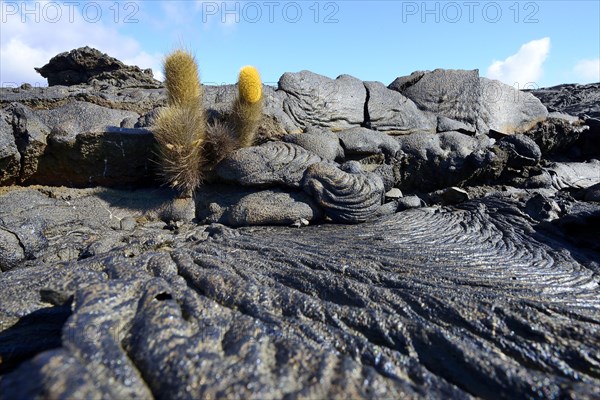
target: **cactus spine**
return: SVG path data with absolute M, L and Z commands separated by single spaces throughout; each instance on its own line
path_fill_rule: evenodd
M 262 90 L 262 85 L 260 75 L 256 68 L 250 66 L 246 66 L 240 69 L 238 84 L 238 96 L 233 106 L 232 119 L 233 128 L 237 135 L 240 148 L 251 146 L 254 142 L 256 135 L 262 116 L 263 101 Z
M 198 74 L 198 68 L 194 58 L 189 52 L 178 50 L 167 56 L 164 63 L 164 71 L 168 96 L 168 106 L 160 110 L 155 123 L 154 132 L 157 143 L 161 167 L 161 174 L 166 183 L 180 192 L 183 196 L 190 196 L 194 189 L 199 186 L 202 180 L 201 165 L 205 162 L 203 152 L 203 145 L 206 138 L 206 121 L 202 101 L 203 93 Z
M 203 107 L 203 92 L 198 73 L 198 68 L 194 58 L 188 51 L 177 50 L 167 56 L 164 63 L 164 71 L 168 96 L 168 105 L 159 111 L 153 129 L 157 144 L 161 176 L 167 185 L 178 190 L 182 197 L 191 197 L 194 191 L 202 182 L 203 172 L 222 160 L 225 156 L 238 148 L 251 146 L 254 142 L 262 115 L 263 96 L 260 76 L 256 68 L 249 66 L 244 67 L 240 70 L 238 84 L 238 95 L 234 103 L 230 120 L 225 123 L 218 121 L 208 125 Z

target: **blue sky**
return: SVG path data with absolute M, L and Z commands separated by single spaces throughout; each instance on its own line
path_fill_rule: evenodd
M 334 78 L 341 74 L 351 74 L 362 80 L 376 80 L 388 84 L 397 77 L 419 70 L 431 70 L 436 68 L 479 69 L 481 75 L 501 80 L 516 87 L 550 86 L 561 83 L 584 83 L 600 81 L 600 1 L 320 1 L 82 1 L 2 1 L 0 11 L 0 83 L 5 87 L 26 82 L 44 86 L 45 80 L 32 69 L 44 64 L 55 54 L 85 45 L 89 45 L 131 64 L 152 68 L 160 79 L 161 62 L 165 54 L 181 45 L 189 49 L 197 56 L 202 82 L 213 84 L 235 83 L 240 66 L 251 64 L 259 69 L 265 82 L 275 84 L 284 72 L 307 69 Z

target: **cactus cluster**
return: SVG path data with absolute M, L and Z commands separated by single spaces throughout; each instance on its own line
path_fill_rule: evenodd
M 238 95 L 233 104 L 231 117 L 228 121 L 208 123 L 203 106 L 203 91 L 199 77 L 197 64 L 192 54 L 184 50 L 177 50 L 167 56 L 164 63 L 165 82 L 168 94 L 168 105 L 159 111 L 153 129 L 157 145 L 161 176 L 165 183 L 177 190 L 184 196 L 190 196 L 202 182 L 203 172 L 210 168 L 231 152 L 239 148 L 253 145 L 262 115 L 262 85 L 258 71 L 253 66 L 245 66 L 240 70 L 238 84 Z

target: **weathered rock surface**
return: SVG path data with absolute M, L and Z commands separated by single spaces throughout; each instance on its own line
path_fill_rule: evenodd
M 531 91 L 531 93 L 537 97 L 547 106 L 550 111 L 555 111 L 579 117 L 590 129 L 582 133 L 580 139 L 575 143 L 575 147 L 581 161 L 587 160 L 591 157 L 596 157 L 600 151 L 600 83 L 583 85 L 575 84 L 566 84 L 553 87 L 540 89 Z
M 344 150 L 340 144 L 340 140 L 337 135 L 329 130 L 321 129 L 310 127 L 306 132 L 299 134 L 292 134 L 284 136 L 282 140 L 288 143 L 296 144 L 326 160 L 334 161 L 343 159 L 345 155 Z
M 547 106 L 550 111 L 560 111 L 575 116 L 585 116 L 588 118 L 594 118 L 600 121 L 600 83 L 595 83 L 586 85 L 576 84 L 563 84 L 552 87 L 533 90 L 530 92 L 541 100 Z
M 538 123 L 545 120 L 548 115 L 548 111 L 541 101 L 529 93 L 517 90 L 512 87 L 495 80 L 491 80 L 483 77 L 480 79 L 482 91 L 480 117 L 484 124 L 489 130 L 505 134 L 523 133 L 531 129 Z
M 278 90 L 286 94 L 283 103 L 284 110 L 298 126 L 304 128 L 312 125 L 329 128 L 335 131 L 361 125 L 364 121 L 364 110 L 366 98 L 366 90 L 362 81 L 348 75 L 341 75 L 336 80 L 308 71 L 302 71 L 298 73 L 286 73 L 279 79 Z
M 389 88 L 398 91 L 416 103 L 419 108 L 442 118 L 438 120 L 437 131 L 442 132 L 456 127 L 458 131 L 486 133 L 491 130 L 505 134 L 522 133 L 532 128 L 537 123 L 545 120 L 548 114 L 547 110 L 541 102 L 534 96 L 497 81 L 479 77 L 478 70 L 448 70 L 438 69 L 433 71 L 421 71 L 415 72 L 409 76 L 400 77 L 390 84 Z
M 518 134 L 510 136 L 501 139 L 498 144 L 500 148 L 508 153 L 508 166 L 515 168 L 519 168 L 529 166 L 535 166 L 540 162 L 542 155 L 541 150 L 534 140 L 522 134 Z
M 600 182 L 600 162 L 596 160 L 588 163 L 552 163 L 545 168 L 550 174 L 552 178 L 552 185 L 557 189 L 571 189 L 569 188 L 580 189 L 587 188 Z
M 385 133 L 376 131 L 361 127 L 357 127 L 337 132 L 337 135 L 346 155 L 364 155 L 383 154 L 388 157 L 394 157 L 400 148 L 398 141 Z
M 491 166 L 497 157 L 490 149 L 492 142 L 486 137 L 472 137 L 456 132 L 445 132 L 438 134 L 416 134 L 398 137 L 401 149 L 397 157 L 401 163 L 400 167 L 398 187 L 402 189 L 428 191 L 432 191 L 446 187 L 459 185 L 474 177 L 478 176 L 482 168 Z
M 442 116 L 461 123 L 471 132 L 475 132 L 480 114 L 481 98 L 481 90 L 478 70 L 449 70 L 437 69 L 430 72 L 415 72 L 407 77 L 400 77 L 390 84 L 389 88 L 398 91 L 416 103 L 419 108 L 432 114 Z
M 323 208 L 326 215 L 335 222 L 352 223 L 365 222 L 374 217 L 382 203 L 385 190 L 383 182 L 378 175 L 371 173 L 364 173 L 357 162 L 348 162 L 340 169 L 334 165 L 326 163 L 317 163 L 309 166 L 305 173 L 302 184 L 305 191 L 315 198 L 317 204 Z
M 288 132 L 292 132 L 297 133 L 301 131 L 299 127 L 284 111 L 283 102 L 285 95 L 269 85 L 263 85 L 263 120 L 259 127 L 259 137 L 276 138 Z M 204 106 L 208 112 L 209 118 L 221 118 L 226 119 L 231 112 L 232 105 L 236 98 L 238 93 L 238 89 L 236 85 L 203 85 L 204 95 Z
M 434 211 L 430 209 L 410 210 L 360 225 L 323 225 L 304 228 L 266 227 L 231 229 L 218 225 L 200 226 L 184 224 L 173 230 L 141 218 L 132 230 L 119 230 L 120 223 L 104 207 L 120 218 L 137 213 L 116 214 L 112 205 L 89 202 L 75 216 L 66 202 L 92 200 L 89 196 L 77 197 L 78 191 L 64 188 L 61 195 L 53 189 L 34 195 L 47 206 L 36 209 L 40 218 L 54 221 L 42 232 L 48 243 L 36 258 L 0 275 L 0 393 L 7 398 L 55 397 L 258 398 L 304 397 L 349 398 L 499 397 L 592 398 L 599 397 L 598 357 L 599 325 L 598 266 L 586 249 L 566 240 L 568 223 L 594 227 L 591 219 L 554 220 L 550 232 L 522 213 L 522 203 L 509 197 L 491 197 L 466 203 L 459 208 Z M 32 196 L 36 189 L 22 189 L 2 195 L 14 215 L 29 213 L 22 196 Z M 114 242 L 112 246 L 87 255 L 78 248 L 96 241 Z
M 419 208 L 424 206 L 425 204 L 422 199 L 415 195 L 410 195 L 412 196 L 405 196 L 397 200 L 397 211 L 402 211 L 413 208 Z
M 269 142 L 262 145 L 240 149 L 225 158 L 216 168 L 217 175 L 224 180 L 246 186 L 261 186 L 266 187 L 278 185 L 291 188 L 299 188 L 305 171 L 312 164 L 325 160 L 297 145 L 283 142 Z
M 118 87 L 134 87 L 157 88 L 162 85 L 160 81 L 154 79 L 151 70 L 143 70 L 135 66 L 127 66 L 120 61 L 97 50 L 86 46 L 59 54 L 51 59 L 48 64 L 36 69 L 43 77 L 48 79 L 48 86 L 62 85 L 66 86 L 89 83 L 93 80 L 106 83 Z
M 157 107 L 166 105 L 166 89 L 126 88 L 121 88 L 105 84 L 92 85 L 83 84 L 73 86 L 60 86 L 21 88 L 0 88 L 0 105 L 5 106 L 17 102 L 34 109 L 50 109 L 59 107 L 73 101 L 83 101 L 109 108 L 136 112 L 141 115 L 151 112 Z
M 212 185 L 204 187 L 197 191 L 195 197 L 198 222 L 205 224 L 210 223 L 220 223 L 229 226 L 266 225 L 290 225 L 303 220 L 309 222 L 321 220 L 323 215 L 321 210 L 309 196 L 302 192 L 287 192 L 280 190 L 270 190 L 258 191 L 248 190 L 240 191 L 237 187 L 226 185 Z
M 21 164 L 18 182 L 26 181 L 37 172 L 39 163 L 46 150 L 47 144 L 47 137 L 50 133 L 50 129 L 46 126 L 34 112 L 25 106 L 18 104 L 13 104 L 8 111 L 12 114 L 11 124 L 16 145 L 21 156 Z
M 368 99 L 366 105 L 366 126 L 372 129 L 380 131 L 385 131 L 390 134 L 409 134 L 419 132 L 427 132 L 432 133 L 436 131 L 435 116 L 421 111 L 413 101 L 402 94 L 389 89 L 379 82 L 365 82 L 364 84 L 367 91 Z
M 0 398 L 600 398 L 599 315 L 600 204 L 595 202 L 600 177 L 595 147 L 583 143 L 592 137 L 577 118 L 554 114 L 545 119 L 545 109 L 526 95 L 512 105 L 490 104 L 489 91 L 496 84 L 480 79 L 474 71 L 435 70 L 397 79 L 390 88 L 344 76 L 334 80 L 306 72 L 284 75 L 277 90 L 265 86 L 265 114 L 259 141 L 270 140 L 292 132 L 298 144 L 272 142 L 232 154 L 207 181 L 229 180 L 233 185 L 206 185 L 191 199 L 177 199 L 172 191 L 154 188 L 123 191 L 103 188 L 79 189 L 41 186 L 0 188 Z M 153 137 L 147 129 L 165 98 L 164 88 L 112 87 L 110 78 L 87 85 L 0 89 L 0 145 L 0 181 L 75 185 L 155 184 L 149 162 Z M 211 119 L 226 118 L 236 87 L 206 87 L 205 105 Z M 233 229 L 224 225 L 287 224 Z M 501 86 L 498 94 L 520 95 L 513 88 Z M 330 159 L 354 160 L 339 166 Z M 363 224 L 325 224 L 328 220 Z
M 540 122 L 525 134 L 530 137 L 537 143 L 541 150 L 546 155 L 557 155 L 566 153 L 580 138 L 582 134 L 589 130 L 589 126 L 585 125 L 583 121 L 576 117 L 573 117 L 566 114 L 556 113 L 550 113 L 547 120 Z
M 11 115 L 0 110 L 0 186 L 13 184 L 17 183 L 20 173 L 21 157 L 16 144 L 12 124 L 12 117 Z
M 5 174 L 16 182 L 27 184 L 37 184 L 64 185 L 72 187 L 87 187 L 96 185 L 117 186 L 147 186 L 154 183 L 152 164 L 154 140 L 150 131 L 142 129 L 120 128 L 129 119 L 137 120 L 139 115 L 130 111 L 116 110 L 84 102 L 74 101 L 60 107 L 49 110 L 34 110 L 22 104 L 14 103 L 7 109 L 6 119 L 10 118 L 10 123 L 0 125 L 1 135 L 7 143 L 5 151 L 8 166 Z M 10 147 L 11 135 L 18 150 L 18 158 Z M 15 167 L 15 161 L 19 161 L 20 165 Z

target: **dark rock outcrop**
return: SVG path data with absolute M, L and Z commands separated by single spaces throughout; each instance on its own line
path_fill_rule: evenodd
M 529 91 L 542 101 L 550 111 L 557 111 L 569 114 L 575 116 L 582 116 L 585 118 L 592 118 L 600 121 L 600 83 L 595 83 L 586 85 L 576 84 L 565 84 L 547 88 L 543 88 Z
M 101 82 L 117 87 L 132 87 L 157 88 L 161 86 L 161 82 L 153 78 L 152 70 L 142 70 L 136 66 L 127 66 L 120 61 L 97 50 L 86 46 L 59 54 L 51 59 L 46 65 L 35 70 L 48 80 L 48 86 L 62 85 L 67 86 L 82 84 L 92 84 L 96 82 Z
M 550 111 L 565 113 L 579 118 L 590 129 L 582 133 L 580 127 L 580 138 L 575 142 L 574 147 L 580 161 L 595 157 L 600 153 L 600 83 L 594 83 L 585 85 L 573 84 L 565 84 L 543 89 L 532 90 L 531 93 L 537 97 L 547 106 Z
M 400 148 L 400 145 L 397 140 L 385 133 L 371 130 L 366 128 L 358 127 L 338 132 L 337 135 L 346 155 L 347 156 L 360 155 L 364 156 L 366 155 L 383 154 L 388 157 L 394 157 Z
M 107 191 L 102 204 L 71 189 L 19 189 L 1 196 L 0 221 L 8 215 L 26 215 L 30 198 L 45 204 L 36 211 L 47 227 L 40 232 L 47 242 L 35 257 L 0 275 L 0 393 L 7 398 L 57 397 L 254 398 L 309 397 L 329 398 L 520 397 L 599 397 L 600 379 L 594 371 L 598 363 L 598 267 L 588 250 L 566 239 L 575 225 L 578 232 L 593 229 L 598 208 L 581 208 L 550 223 L 537 224 L 522 212 L 528 197 L 494 196 L 465 203 L 458 208 L 410 210 L 360 225 L 321 225 L 299 229 L 280 227 L 227 228 L 217 224 L 202 226 L 185 223 L 169 230 L 134 209 L 129 192 Z M 137 219 L 133 229 L 121 230 L 125 218 Z M 78 205 L 77 216 L 67 202 Z
M 316 127 L 310 127 L 307 131 L 301 134 L 292 134 L 284 136 L 282 140 L 288 143 L 296 144 L 326 160 L 334 161 L 343 159 L 345 155 L 339 139 L 337 135 L 329 130 L 314 128 Z
M 12 116 L 4 111 L 0 110 L 0 186 L 13 184 L 17 183 L 20 173 L 21 155 L 15 142 L 15 137 L 13 131 L 12 120 Z
M 304 175 L 302 185 L 305 191 L 310 194 L 323 209 L 326 215 L 334 222 L 351 223 L 365 222 L 374 217 L 382 203 L 385 190 L 383 182 L 378 175 L 371 173 L 364 173 L 357 162 L 348 162 L 339 169 L 334 165 L 326 163 L 317 163 L 308 167 Z
M 390 134 L 408 134 L 420 132 L 427 132 L 431 133 L 435 132 L 436 127 L 435 122 L 435 115 L 421 111 L 413 101 L 402 94 L 387 88 L 380 82 L 365 82 L 364 84 L 367 91 L 368 99 L 366 103 L 366 119 L 365 124 L 368 128 L 380 131 L 384 131 Z
M 512 87 L 495 80 L 479 77 L 478 70 L 449 70 L 437 69 L 433 71 L 419 71 L 405 77 L 400 77 L 390 84 L 389 88 L 398 91 L 416 103 L 419 108 L 439 117 L 437 131 L 443 132 L 455 127 L 466 132 L 475 133 L 486 133 L 490 130 L 506 134 L 523 133 L 530 129 L 537 123 L 546 119 L 548 112 L 542 103 L 535 97 L 528 93 L 516 90 Z
M 233 186 L 221 185 L 211 185 L 197 191 L 195 197 L 198 222 L 205 224 L 218 223 L 230 226 L 265 225 L 291 225 L 297 223 L 303 224 L 321 220 L 323 213 L 310 197 L 302 192 L 287 192 L 280 190 L 266 190 L 262 191 L 242 190 Z
M 297 145 L 283 142 L 270 142 L 259 146 L 240 149 L 224 159 L 215 169 L 218 176 L 226 181 L 248 186 L 268 187 L 278 185 L 291 188 L 299 188 L 305 171 L 312 164 L 325 160 Z
M 442 116 L 454 121 L 460 122 L 472 132 L 476 132 L 478 120 L 480 116 L 481 98 L 482 94 L 478 70 L 449 70 L 437 69 L 431 72 L 415 72 L 408 77 L 400 77 L 390 84 L 389 88 L 398 91 L 416 103 L 419 108 L 432 114 Z
M 495 162 L 499 162 L 499 168 L 504 168 L 505 164 L 491 149 L 492 143 L 487 137 L 474 138 L 458 132 L 445 132 L 438 134 L 417 134 L 399 137 L 400 151 L 397 156 L 400 163 L 398 187 L 404 190 L 418 190 L 426 192 L 462 184 L 472 178 L 478 177 L 484 167 L 493 168 Z
M 277 89 L 264 86 L 265 112 L 258 145 L 235 152 L 221 162 L 193 198 L 177 199 L 172 191 L 156 188 L 151 167 L 153 118 L 166 99 L 164 90 L 119 74 L 109 58 L 90 58 L 79 62 L 85 73 L 69 67 L 55 73 L 58 80 L 95 73 L 87 85 L 0 89 L 0 183 L 95 186 L 87 189 L 41 186 L 0 188 L 0 398 L 600 398 L 598 345 L 600 221 L 598 152 L 582 144 L 595 128 L 585 129 L 580 118 L 553 113 L 546 119 L 546 108 L 528 93 L 479 77 L 477 71 L 434 70 L 399 78 L 389 87 L 343 75 L 335 80 L 308 72 L 284 74 Z M 205 107 L 210 120 L 226 120 L 236 87 L 205 87 Z M 151 185 L 134 190 L 116 190 L 96 186 Z M 587 85 L 581 107 L 595 108 Z M 571 108 L 577 95 L 568 94 Z
M 299 127 L 304 128 L 310 126 L 326 127 L 335 131 L 361 125 L 364 121 L 364 110 L 366 98 L 366 90 L 362 81 L 348 75 L 341 75 L 336 80 L 308 71 L 302 71 L 298 73 L 285 73 L 280 79 L 278 85 L 278 91 L 283 93 L 283 109 Z

